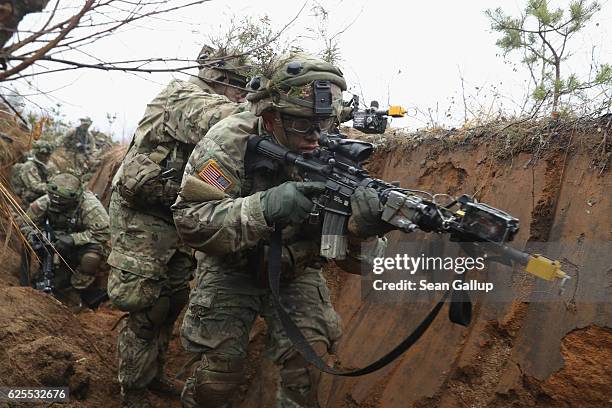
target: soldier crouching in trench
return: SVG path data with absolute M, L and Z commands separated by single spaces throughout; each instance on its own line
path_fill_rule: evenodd
M 261 281 L 257 266 L 265 263 L 268 244 L 274 226 L 283 226 L 282 276 L 280 298 L 289 314 L 319 355 L 329 350 L 341 335 L 340 320 L 332 305 L 322 270 L 325 261 L 320 255 L 321 224 L 310 224 L 307 219 L 313 206 L 312 197 L 324 189 L 324 183 L 302 181 L 294 169 L 281 165 L 272 168 L 252 161 L 246 145 L 250 135 L 261 135 L 296 152 L 307 153 L 317 148 L 319 132 L 330 130 L 340 118 L 342 107 L 342 91 L 347 88 L 342 72 L 331 64 L 303 53 L 280 59 L 269 78 L 258 78 L 258 87 L 246 96 L 251 103 L 250 111 L 231 116 L 212 128 L 195 148 L 185 169 L 179 197 L 172 208 L 177 229 L 182 240 L 197 251 L 196 285 L 191 293 L 181 332 L 184 348 L 201 356 L 182 390 L 183 407 L 223 408 L 232 406 L 230 400 L 244 378 L 246 352 L 251 328 L 257 316 L 262 315 L 267 322 L 269 335 L 269 354 L 281 368 L 281 386 L 276 399 L 279 407 L 318 407 L 317 387 L 319 371 L 307 363 L 288 339 L 272 304 L 270 291 Z M 351 197 L 352 214 L 349 222 L 350 240 L 347 260 L 338 263 L 340 268 L 359 274 L 362 240 L 388 231 L 380 223 L 380 203 L 374 190 L 361 188 Z M 314 109 L 315 86 L 329 86 L 332 98 L 322 115 Z
M 13 166 L 11 178 L 11 185 L 15 194 L 21 198 L 22 209 L 27 210 L 32 202 L 43 195 L 47 193 L 47 181 L 50 175 L 49 168 L 49 159 L 53 150 L 52 146 L 49 142 L 43 141 L 36 141 L 32 147 L 32 153 L 33 157 L 28 157 L 24 163 L 18 163 Z
M 50 283 L 53 289 L 53 293 L 69 303 L 86 303 L 102 292 L 93 285 L 97 275 L 108 253 L 108 243 L 110 236 L 108 215 L 102 204 L 92 192 L 84 190 L 80 179 L 71 173 L 61 173 L 52 177 L 47 184 L 47 193 L 30 204 L 27 214 L 32 223 L 21 227 L 24 234 L 32 244 L 48 222 L 52 233 L 54 250 L 61 256 L 54 268 L 53 279 Z M 35 276 L 34 281 L 40 280 L 40 276 Z

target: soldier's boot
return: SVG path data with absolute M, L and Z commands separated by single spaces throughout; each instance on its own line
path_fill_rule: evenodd
M 319 408 L 317 390 L 320 377 L 320 371 L 306 362 L 304 358 L 296 352 L 295 354 L 284 362 L 280 371 L 281 381 L 281 386 L 277 393 L 277 408 Z M 317 342 L 312 345 L 314 350 L 320 355 L 324 354 L 327 348 L 325 344 L 321 342 Z
M 180 381 L 171 379 L 165 376 L 154 378 L 148 387 L 149 390 L 157 394 L 172 396 L 176 397 L 180 397 L 184 384 Z
M 158 394 L 170 395 L 180 397 L 182 391 L 184 386 L 183 382 L 169 378 L 165 375 L 164 370 L 167 352 L 174 325 L 183 308 L 188 301 L 188 290 L 185 289 L 170 296 L 170 302 L 169 311 L 166 318 L 159 331 L 158 340 L 157 375 L 148 386 L 149 390 Z
M 130 390 L 122 390 L 121 397 L 122 395 L 121 408 L 153 408 L 147 396 L 147 389 L 132 389 Z
M 231 400 L 240 384 L 244 381 L 244 359 L 239 357 L 220 355 L 202 355 L 201 359 L 195 366 L 192 376 L 187 379 L 181 398 L 183 407 L 188 408 L 197 408 L 201 407 L 212 408 L 227 408 L 231 407 Z

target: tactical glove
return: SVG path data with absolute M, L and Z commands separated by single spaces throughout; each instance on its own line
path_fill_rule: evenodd
M 58 252 L 63 253 L 69 252 L 74 246 L 75 245 L 74 240 L 70 235 L 66 234 L 62 234 L 57 236 L 55 241 L 54 246 Z
M 30 229 L 27 230 L 23 232 L 24 236 L 29 244 L 32 245 L 36 244 L 39 240 L 39 235 L 38 231 Z
M 382 208 L 377 192 L 373 188 L 358 187 L 351 197 L 351 207 L 352 213 L 349 219 L 348 228 L 351 233 L 362 238 L 385 234 L 385 233 L 394 229 L 391 225 L 381 220 Z
M 307 218 L 314 205 L 312 201 L 309 197 L 323 192 L 325 188 L 325 184 L 321 182 L 296 182 L 290 181 L 264 191 L 261 197 L 261 204 L 266 220 L 270 225 L 273 224 L 301 223 Z

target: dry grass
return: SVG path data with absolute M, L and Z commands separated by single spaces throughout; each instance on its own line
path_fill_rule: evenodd
M 562 119 L 554 121 L 549 119 L 527 120 L 501 120 L 479 125 L 467 125 L 461 128 L 444 129 L 440 128 L 413 131 L 391 128 L 382 135 L 366 135 L 353 129 L 343 128 L 348 137 L 372 142 L 380 153 L 400 149 L 413 150 L 422 145 L 427 145 L 432 154 L 448 151 L 458 147 L 467 148 L 485 143 L 492 146 L 493 157 L 499 161 L 510 161 L 520 153 L 533 153 L 533 164 L 547 151 L 556 150 L 566 150 L 587 151 L 592 158 L 592 167 L 602 173 L 610 168 L 612 157 L 612 115 L 608 114 L 597 118 Z

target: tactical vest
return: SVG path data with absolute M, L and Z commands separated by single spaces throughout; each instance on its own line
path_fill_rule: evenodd
M 76 232 L 81 232 L 77 230 L 81 217 L 81 213 L 80 208 L 82 203 L 80 201 L 75 209 L 71 211 L 56 211 L 50 208 L 47 211 L 47 218 L 48 218 L 52 228 L 55 233 L 59 231 L 69 234 Z
M 283 230 L 283 250 L 281 264 L 283 271 L 282 281 L 291 281 L 307 267 L 318 269 L 323 266 L 324 261 L 319 255 L 319 243 L 321 234 L 320 223 L 286 226 Z M 287 181 L 300 179 L 294 168 L 287 167 L 269 159 L 258 156 L 247 150 L 245 157 L 245 178 L 240 195 L 245 196 L 251 195 L 259 191 L 263 191 Z M 267 287 L 267 254 L 269 245 L 267 241 L 262 240 L 256 247 L 248 251 L 248 261 L 250 268 L 257 276 L 257 280 L 262 287 Z

